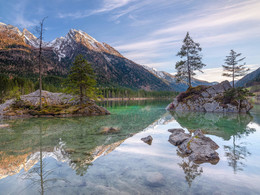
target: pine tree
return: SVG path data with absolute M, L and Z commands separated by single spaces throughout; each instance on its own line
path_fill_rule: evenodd
M 245 67 L 245 63 L 240 65 L 238 63 L 244 60 L 245 58 L 245 57 L 238 59 L 238 57 L 242 55 L 241 53 L 237 53 L 233 50 L 231 50 L 229 56 L 226 56 L 225 63 L 225 65 L 222 65 L 224 70 L 223 69 L 224 73 L 221 75 L 228 77 L 232 77 L 232 85 L 234 89 L 234 81 L 236 77 L 244 76 L 249 70 L 250 69 Z
M 84 101 L 84 98 L 95 98 L 97 93 L 97 89 L 95 88 L 96 84 L 95 75 L 91 66 L 83 56 L 84 55 L 77 55 L 75 59 L 72 66 L 67 79 L 66 78 L 67 92 L 79 95 L 81 105 Z
M 176 54 L 182 58 L 185 58 L 185 60 L 178 61 L 175 66 L 175 69 L 177 69 L 177 75 L 176 73 L 177 82 L 183 81 L 187 81 L 188 79 L 188 84 L 190 88 L 191 86 L 191 77 L 195 75 L 196 75 L 194 71 L 198 70 L 198 71 L 202 72 L 201 69 L 206 65 L 202 63 L 201 58 L 202 60 L 202 56 L 200 54 L 201 50 L 200 45 L 199 43 L 195 43 L 189 35 L 188 31 L 183 41 L 183 44 L 180 51 Z

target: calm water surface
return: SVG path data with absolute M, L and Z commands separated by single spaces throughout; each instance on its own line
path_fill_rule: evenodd
M 0 194 L 126 194 L 260 194 L 260 106 L 255 106 L 251 113 L 241 115 L 235 114 L 191 113 L 171 113 L 164 111 L 168 102 L 148 101 L 123 102 L 103 103 L 111 112 L 110 116 L 68 118 L 61 119 L 57 118 L 26 119 L 3 121 L 0 122 L 12 125 L 8 128 L 0 129 Z M 186 158 L 178 155 L 177 148 L 168 142 L 169 134 L 168 129 L 183 127 L 188 133 L 199 128 L 220 146 L 218 150 L 220 160 L 215 166 L 209 163 L 197 164 L 192 163 Z M 113 127 L 120 130 L 117 134 L 101 134 L 102 129 Z M 139 139 L 149 135 L 153 137 L 152 145 L 146 144 Z

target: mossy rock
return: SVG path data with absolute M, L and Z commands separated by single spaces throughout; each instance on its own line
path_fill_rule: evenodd
M 207 86 L 201 85 L 199 86 L 194 87 L 190 87 L 184 92 L 180 93 L 177 97 L 178 102 L 182 102 L 185 103 L 189 100 L 194 101 L 200 97 L 201 97 L 201 93 L 207 89 L 209 87 Z

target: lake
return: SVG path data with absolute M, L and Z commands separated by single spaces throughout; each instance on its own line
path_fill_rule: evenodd
M 10 127 L 0 129 L 0 194 L 103 194 L 248 194 L 260 194 L 260 106 L 256 105 L 250 114 L 184 113 L 167 112 L 165 108 L 170 101 L 132 101 L 128 102 L 105 102 L 100 104 L 108 108 L 112 115 L 105 116 L 60 118 L 37 118 L 0 121 L 2 123 L 9 123 Z M 176 147 L 168 142 L 170 134 L 167 129 L 183 127 L 187 133 L 199 128 L 220 146 L 218 150 L 220 161 L 214 165 L 209 163 L 195 164 L 186 157 L 180 156 Z M 111 127 L 118 129 L 119 132 L 105 134 L 101 133 L 102 129 Z M 145 143 L 140 139 L 149 135 L 153 136 L 153 141 L 151 145 Z

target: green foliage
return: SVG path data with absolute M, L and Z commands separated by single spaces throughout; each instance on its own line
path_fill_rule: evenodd
M 233 50 L 231 50 L 229 56 L 226 56 L 225 63 L 225 65 L 222 65 L 224 70 L 223 76 L 230 77 L 232 78 L 232 85 L 234 89 L 234 82 L 235 78 L 245 75 L 249 69 L 245 67 L 245 63 L 240 65 L 238 63 L 244 60 L 245 58 L 246 57 L 238 59 L 239 56 L 241 56 L 241 53 L 237 53 Z
M 77 55 L 75 59 L 65 83 L 67 87 L 67 92 L 79 95 L 80 99 L 80 102 L 83 103 L 83 99 L 85 98 L 89 99 L 90 98 L 97 98 L 98 94 L 98 89 L 97 91 L 96 84 L 95 75 L 91 66 L 84 57 L 83 55 Z
M 167 91 L 154 91 L 136 90 L 128 88 L 120 87 L 101 87 L 100 89 L 101 93 L 104 98 L 139 98 L 158 98 L 175 97 L 178 93 L 179 92 Z
M 224 93 L 223 99 L 223 103 L 226 104 L 230 104 L 228 103 L 235 105 L 237 104 L 237 101 L 241 101 L 246 99 L 249 96 L 254 96 L 254 94 L 250 92 L 249 91 L 248 89 L 241 87 L 237 87 L 239 88 L 232 88 L 228 90 Z
M 20 97 L 20 95 L 26 94 L 31 92 L 34 91 L 34 85 L 32 81 L 26 78 L 17 77 L 11 78 L 10 78 L 6 75 L 0 75 L 0 103 L 2 103 L 6 100 L 9 99 L 16 98 L 16 99 Z
M 198 70 L 198 71 L 202 72 L 201 69 L 206 65 L 201 62 L 202 57 L 200 54 L 201 50 L 202 50 L 199 43 L 195 43 L 189 35 L 188 31 L 184 40 L 183 39 L 183 44 L 181 50 L 176 54 L 181 58 L 185 58 L 185 60 L 178 61 L 175 66 L 175 69 L 177 69 L 177 75 L 176 73 L 177 81 L 178 82 L 182 81 L 186 82 L 188 79 L 188 84 L 190 88 L 191 86 L 191 77 L 195 75 L 194 71 Z

